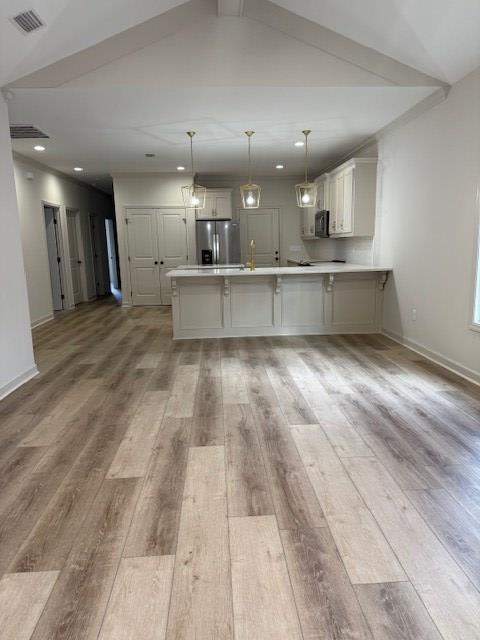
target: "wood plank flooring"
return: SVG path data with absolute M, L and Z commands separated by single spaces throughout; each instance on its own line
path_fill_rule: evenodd
M 2 640 L 371 640 L 480 640 L 480 389 L 380 335 L 320 336 L 219 339 L 172 342 L 170 308 L 122 309 L 111 300 L 85 304 L 34 330 L 35 354 L 41 374 L 0 402 L 0 636 Z

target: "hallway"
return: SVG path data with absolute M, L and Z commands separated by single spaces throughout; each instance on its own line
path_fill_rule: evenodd
M 107 299 L 77 308 L 34 330 L 35 356 L 42 374 L 0 402 L 0 623 L 2 640 L 159 640 L 163 639 L 310 640 L 474 640 L 480 637 L 480 389 L 380 335 L 322 336 L 171 341 L 170 307 L 123 309 Z

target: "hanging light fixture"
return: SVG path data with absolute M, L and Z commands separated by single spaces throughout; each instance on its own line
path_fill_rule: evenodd
M 302 130 L 305 137 L 305 182 L 295 185 L 298 206 L 302 208 L 310 207 L 314 206 L 316 201 L 317 185 L 315 182 L 308 182 L 308 135 L 312 132 L 309 130 Z
M 190 139 L 191 170 L 192 172 L 192 185 L 187 185 L 182 187 L 182 194 L 185 207 L 199 209 L 204 209 L 205 205 L 206 192 L 206 188 L 195 183 L 194 163 L 193 156 L 193 138 L 196 133 L 195 131 L 188 131 L 187 134 Z
M 260 186 L 252 183 L 251 170 L 251 138 L 255 132 L 250 130 L 245 132 L 248 138 L 248 161 L 249 173 L 248 184 L 240 185 L 240 191 L 242 199 L 243 208 L 250 209 L 259 208 L 261 188 Z

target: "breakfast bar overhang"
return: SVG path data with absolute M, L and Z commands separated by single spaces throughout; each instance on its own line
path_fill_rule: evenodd
M 328 263 L 312 267 L 257 268 L 253 271 L 240 268 L 180 269 L 170 271 L 167 275 L 171 279 L 172 293 L 173 339 L 185 339 L 223 337 L 360 333 L 378 333 L 381 327 L 383 292 L 391 268 L 350 264 Z

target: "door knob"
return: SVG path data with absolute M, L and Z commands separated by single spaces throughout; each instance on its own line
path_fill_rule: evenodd
M 77 264 L 82 264 L 82 262 L 83 261 L 79 260 L 78 259 Z
M 158 265 L 158 261 L 154 261 L 154 264 L 157 265 Z
M 163 259 L 161 262 L 160 260 L 160 264 L 163 265 L 164 263 Z

